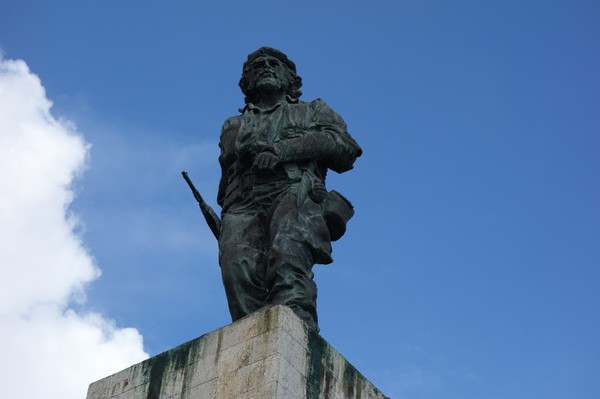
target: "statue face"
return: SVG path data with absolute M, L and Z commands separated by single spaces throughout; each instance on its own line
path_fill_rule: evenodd
M 277 91 L 285 88 L 286 81 L 288 81 L 289 73 L 287 66 L 276 58 L 268 55 L 263 55 L 254 60 L 248 67 L 245 73 L 248 79 L 249 85 L 249 89 L 252 91 Z

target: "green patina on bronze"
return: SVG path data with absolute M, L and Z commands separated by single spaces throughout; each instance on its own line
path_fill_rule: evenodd
M 354 213 L 352 204 L 338 192 L 326 188 L 327 171 L 343 173 L 352 169 L 355 161 L 363 152 L 349 133 L 345 121 L 321 99 L 305 102 L 300 100 L 302 79 L 297 73 L 296 66 L 284 53 L 270 47 L 263 47 L 249 55 L 244 65 L 239 85 L 245 97 L 245 105 L 236 116 L 227 119 L 223 125 L 219 141 L 221 174 L 217 202 L 222 207 L 221 220 L 204 202 L 184 173 L 208 223 L 219 242 L 219 261 L 231 316 L 234 321 L 267 306 L 284 305 L 289 307 L 312 328 L 318 331 L 316 304 L 317 290 L 312 269 L 315 264 L 328 264 L 333 261 L 331 242 L 340 238 L 346 232 L 346 224 Z

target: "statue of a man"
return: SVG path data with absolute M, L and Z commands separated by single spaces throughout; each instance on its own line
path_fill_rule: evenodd
M 222 209 L 222 217 L 219 239 L 219 260 L 231 316 L 234 321 L 266 306 L 282 304 L 292 308 L 297 315 L 318 331 L 316 304 L 317 290 L 312 271 L 313 264 L 328 264 L 332 262 L 331 242 L 343 236 L 346 223 L 353 213 L 352 205 L 336 191 L 326 191 L 325 180 L 328 169 L 341 173 L 352 169 L 354 161 L 362 154 L 361 148 L 348 133 L 343 119 L 320 99 L 309 102 L 299 101 L 302 78 L 297 75 L 295 64 L 283 53 L 272 48 L 262 47 L 248 56 L 239 85 L 245 97 L 245 105 L 240 114 L 225 120 L 220 137 L 221 154 L 219 158 L 222 171 L 217 200 Z

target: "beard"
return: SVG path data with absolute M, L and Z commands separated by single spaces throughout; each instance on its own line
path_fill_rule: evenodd
M 255 82 L 254 87 L 255 91 L 261 92 L 272 92 L 279 91 L 284 88 L 284 84 L 282 80 L 274 76 L 266 76 L 260 78 Z
M 294 90 L 294 81 L 288 71 L 270 71 L 266 72 L 246 75 L 241 79 L 247 81 L 247 87 L 241 89 L 246 96 L 246 102 L 256 102 L 259 98 L 266 97 L 279 93 L 288 93 Z M 240 81 L 240 88 L 242 85 Z

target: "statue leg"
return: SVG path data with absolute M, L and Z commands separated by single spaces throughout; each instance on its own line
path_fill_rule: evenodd
M 223 215 L 219 243 L 219 261 L 230 312 L 233 321 L 243 317 L 259 309 L 264 306 L 267 293 L 264 282 L 265 271 L 264 238 L 264 217 L 259 213 L 247 209 L 242 212 L 228 212 Z
M 297 315 L 318 331 L 318 321 L 316 308 L 317 288 L 313 278 L 312 266 L 316 263 L 324 263 L 323 258 L 331 259 L 331 247 L 327 230 L 320 207 L 308 198 L 299 209 L 296 204 L 296 194 L 287 193 L 277 201 L 268 220 L 270 241 L 270 245 L 267 257 L 267 286 L 269 290 L 268 303 L 286 305 L 293 309 Z

